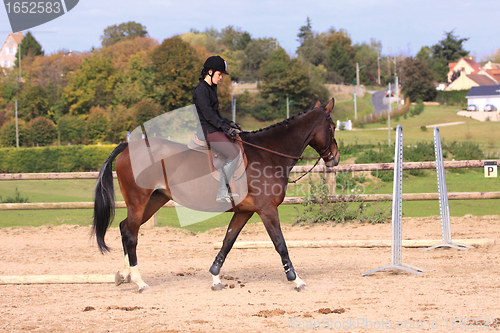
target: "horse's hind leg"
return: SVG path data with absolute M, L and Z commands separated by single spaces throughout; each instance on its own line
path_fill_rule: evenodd
M 120 230 L 122 237 L 122 244 L 124 252 L 124 268 L 122 271 L 118 271 L 115 276 L 115 285 L 120 285 L 123 283 L 127 283 L 131 282 L 130 271 L 130 264 L 128 255 L 127 250 L 124 234 L 127 223 L 127 218 L 120 223 Z
M 124 248 L 125 260 L 128 258 L 130 277 L 131 281 L 137 284 L 139 293 L 150 288 L 143 280 L 138 269 L 137 262 L 138 264 L 136 251 L 138 239 L 138 234 L 140 226 L 148 220 L 161 207 L 170 199 L 163 193 L 156 191 L 151 194 L 145 204 L 139 204 L 139 198 L 135 198 L 134 207 L 128 206 L 128 215 L 126 220 L 124 220 L 120 226 L 122 237 L 122 243 Z M 128 272 L 126 268 L 124 272 Z
M 296 282 L 296 290 L 299 291 L 303 289 L 306 285 L 304 281 L 300 279 L 294 268 L 290 259 L 288 251 L 284 237 L 281 230 L 278 211 L 276 207 L 269 207 L 257 213 L 261 218 L 268 233 L 273 243 L 276 250 L 281 257 L 282 262 L 288 281 Z
M 220 290 L 225 288 L 220 279 L 219 274 L 221 268 L 224 262 L 227 255 L 230 251 L 240 232 L 249 219 L 250 219 L 254 212 L 241 212 L 239 213 L 234 213 L 234 214 L 228 227 L 221 249 L 217 255 L 209 271 L 213 277 L 212 290 Z

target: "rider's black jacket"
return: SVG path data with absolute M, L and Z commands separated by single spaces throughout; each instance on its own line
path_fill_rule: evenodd
M 193 103 L 195 104 L 203 133 L 212 133 L 218 131 L 227 132 L 230 128 L 230 121 L 227 119 L 222 117 L 219 110 L 219 104 L 217 94 L 217 84 L 210 85 L 204 80 L 200 79 L 199 83 L 193 92 Z

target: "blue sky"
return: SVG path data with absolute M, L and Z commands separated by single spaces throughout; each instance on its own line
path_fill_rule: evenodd
M 228 25 L 232 25 L 250 33 L 254 38 L 265 37 L 275 37 L 287 52 L 293 55 L 298 47 L 297 34 L 300 27 L 305 24 L 307 16 L 311 19 L 313 30 L 319 32 L 327 31 L 331 27 L 347 30 L 354 43 L 369 42 L 371 37 L 382 42 L 383 54 L 387 54 L 387 44 L 389 44 L 389 54 L 415 55 L 422 46 L 435 44 L 444 37 L 444 32 L 454 30 L 457 36 L 471 38 L 463 46 L 480 60 L 500 48 L 500 30 L 498 26 L 498 15 L 500 11 L 500 0 L 467 1 L 435 0 L 353 0 L 347 1 L 331 0 L 327 1 L 267 0 L 240 1 L 218 0 L 207 1 L 193 0 L 186 1 L 154 0 L 133 1 L 129 0 L 81 0 L 75 8 L 63 16 L 30 30 L 48 54 L 64 48 L 79 51 L 89 50 L 93 47 L 100 47 L 100 37 L 107 26 L 134 20 L 145 25 L 151 37 L 161 41 L 174 35 L 188 31 L 192 28 L 202 31 L 209 26 L 220 30 Z M 11 31 L 5 7 L 0 9 L 0 40 L 3 41 L 7 33 Z

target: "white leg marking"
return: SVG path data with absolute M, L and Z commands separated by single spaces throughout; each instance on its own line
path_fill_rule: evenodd
M 130 267 L 131 279 L 132 282 L 136 283 L 139 288 L 138 291 L 141 292 L 147 289 L 149 289 L 149 286 L 142 280 L 137 264 L 136 266 L 132 266 Z
M 212 290 L 217 291 L 224 289 L 226 289 L 225 285 L 223 285 L 219 277 L 219 275 L 212 275 L 213 279 L 213 282 L 211 288 Z
M 304 288 L 306 285 L 306 283 L 302 280 L 300 278 L 297 273 L 298 272 L 294 272 L 296 273 L 296 279 L 291 282 L 293 282 L 297 283 L 296 284 L 296 288 L 295 289 L 299 290 Z
M 222 283 L 220 279 L 219 275 L 212 275 L 213 279 L 213 280 L 212 286 L 219 285 L 217 284 L 222 284 Z

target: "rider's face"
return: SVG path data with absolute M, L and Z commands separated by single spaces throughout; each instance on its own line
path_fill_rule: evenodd
M 223 74 L 219 71 L 215 71 L 215 74 L 214 72 L 211 82 L 212 80 L 212 83 L 217 85 L 222 80 Z M 210 78 L 211 77 L 207 76 L 207 81 L 210 85 Z M 213 72 L 211 71 L 209 71 L 209 74 Z
M 216 71 L 213 76 L 213 79 L 212 80 L 214 84 L 218 84 L 222 79 L 223 75 L 220 71 Z

